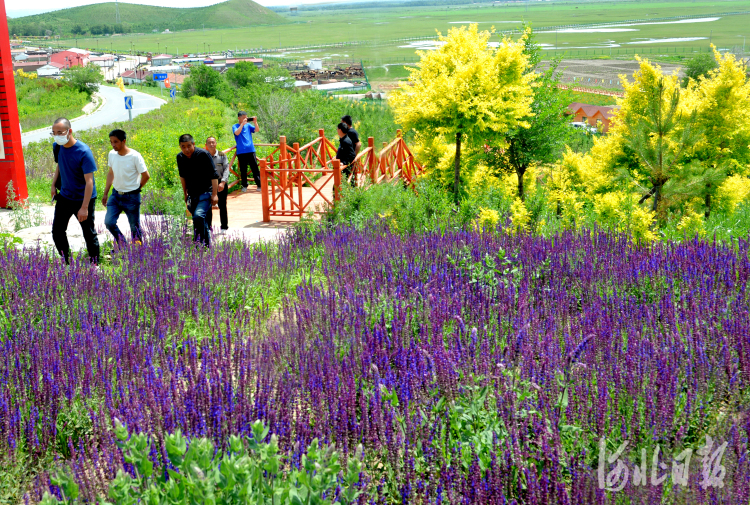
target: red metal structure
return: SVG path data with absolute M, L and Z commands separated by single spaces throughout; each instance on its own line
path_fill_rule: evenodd
M 7 191 L 8 183 L 12 182 L 16 199 L 23 200 L 28 198 L 18 110 L 13 71 L 13 62 L 11 54 L 10 41 L 4 0 L 0 0 L 0 65 L 2 69 L 0 75 L 0 207 L 8 207 Z

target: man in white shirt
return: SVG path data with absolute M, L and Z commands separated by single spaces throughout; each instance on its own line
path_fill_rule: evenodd
M 102 203 L 107 209 L 105 224 L 117 243 L 126 240 L 116 224 L 120 213 L 125 212 L 130 225 L 132 240 L 140 245 L 142 238 L 142 231 L 140 225 L 140 217 L 141 189 L 148 181 L 150 177 L 142 155 L 135 150 L 127 147 L 125 131 L 117 129 L 111 132 L 109 137 L 113 150 L 109 152 L 108 159 L 109 169 L 106 180 L 106 186 L 102 199 Z M 114 186 L 112 195 L 108 198 L 109 190 Z

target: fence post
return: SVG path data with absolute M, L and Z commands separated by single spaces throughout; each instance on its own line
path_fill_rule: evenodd
M 266 159 L 261 159 L 260 162 L 261 188 L 262 204 L 263 222 L 270 222 L 270 215 L 268 191 L 267 168 L 267 163 Z
M 288 172 L 285 170 L 291 169 L 291 163 L 288 154 L 287 149 L 286 136 L 280 136 L 279 141 L 279 154 L 280 184 L 282 191 L 281 201 L 282 209 L 285 209 L 285 200 L 288 196 L 291 202 L 292 197 L 291 192 L 287 195 L 288 177 Z
M 368 157 L 368 169 L 371 180 L 373 184 L 376 183 L 376 167 L 375 162 L 374 137 L 368 137 L 368 147 L 370 150 Z
M 303 178 L 301 172 L 300 174 L 302 159 L 299 150 L 299 143 L 293 143 L 293 148 L 295 152 L 294 161 L 294 167 L 296 171 L 295 176 L 297 178 L 299 205 L 302 206 L 302 194 Z
M 320 158 L 323 168 L 325 168 L 327 164 L 327 157 L 326 155 L 327 151 L 325 134 L 323 129 L 319 129 L 318 133 L 321 140 L 320 143 Z
M 334 159 L 332 161 L 334 180 L 334 200 L 336 201 L 340 200 L 341 175 L 340 160 Z

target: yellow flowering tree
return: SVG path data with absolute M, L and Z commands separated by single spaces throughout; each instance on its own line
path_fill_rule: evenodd
M 705 204 L 705 216 L 709 217 L 712 205 L 712 197 L 716 196 L 718 189 L 726 178 L 733 175 L 747 175 L 750 168 L 750 81 L 747 77 L 747 67 L 743 60 L 738 60 L 731 52 L 721 55 L 714 49 L 714 55 L 718 67 L 696 80 L 690 79 L 684 95 L 683 106 L 686 110 L 696 110 L 696 124 L 702 133 L 699 139 L 690 145 L 687 155 L 688 160 L 695 161 L 700 174 L 715 174 L 706 184 L 690 186 L 692 195 L 701 197 Z
M 415 69 L 410 69 L 410 79 L 390 96 L 397 122 L 403 126 L 450 141 L 455 140 L 454 181 L 453 187 L 455 198 L 459 198 L 462 141 L 471 146 L 495 134 L 502 134 L 511 128 L 524 125 L 522 118 L 529 115 L 532 98 L 531 80 L 533 76 L 525 72 L 529 60 L 524 51 L 524 41 L 514 42 L 507 38 L 496 48 L 488 47 L 491 31 L 478 31 L 476 24 L 467 27 L 451 28 L 446 36 L 438 35 L 441 45 L 435 51 L 419 51 L 420 60 Z
M 625 95 L 615 128 L 621 136 L 624 146 L 636 157 L 637 165 L 623 164 L 619 169 L 620 175 L 640 188 L 644 194 L 641 202 L 652 198 L 652 211 L 659 215 L 665 194 L 673 193 L 675 183 L 684 178 L 686 171 L 684 156 L 689 148 L 699 137 L 695 109 L 690 110 L 683 102 L 680 84 L 677 75 L 663 75 L 659 66 L 651 64 L 648 60 L 640 60 L 640 70 L 636 72 L 634 82 L 629 82 L 623 78 Z

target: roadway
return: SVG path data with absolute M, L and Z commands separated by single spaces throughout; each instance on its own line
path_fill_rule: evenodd
M 130 89 L 123 93 L 118 87 L 100 86 L 98 93 L 106 101 L 97 111 L 89 115 L 85 115 L 71 121 L 73 130 L 78 131 L 91 129 L 120 121 L 127 121 L 129 117 L 124 105 L 124 98 L 125 94 L 133 96 L 133 108 L 132 113 L 133 117 L 159 108 L 167 102 L 161 98 Z M 50 140 L 51 124 L 50 127 L 23 133 L 22 138 L 23 145 L 42 140 Z

